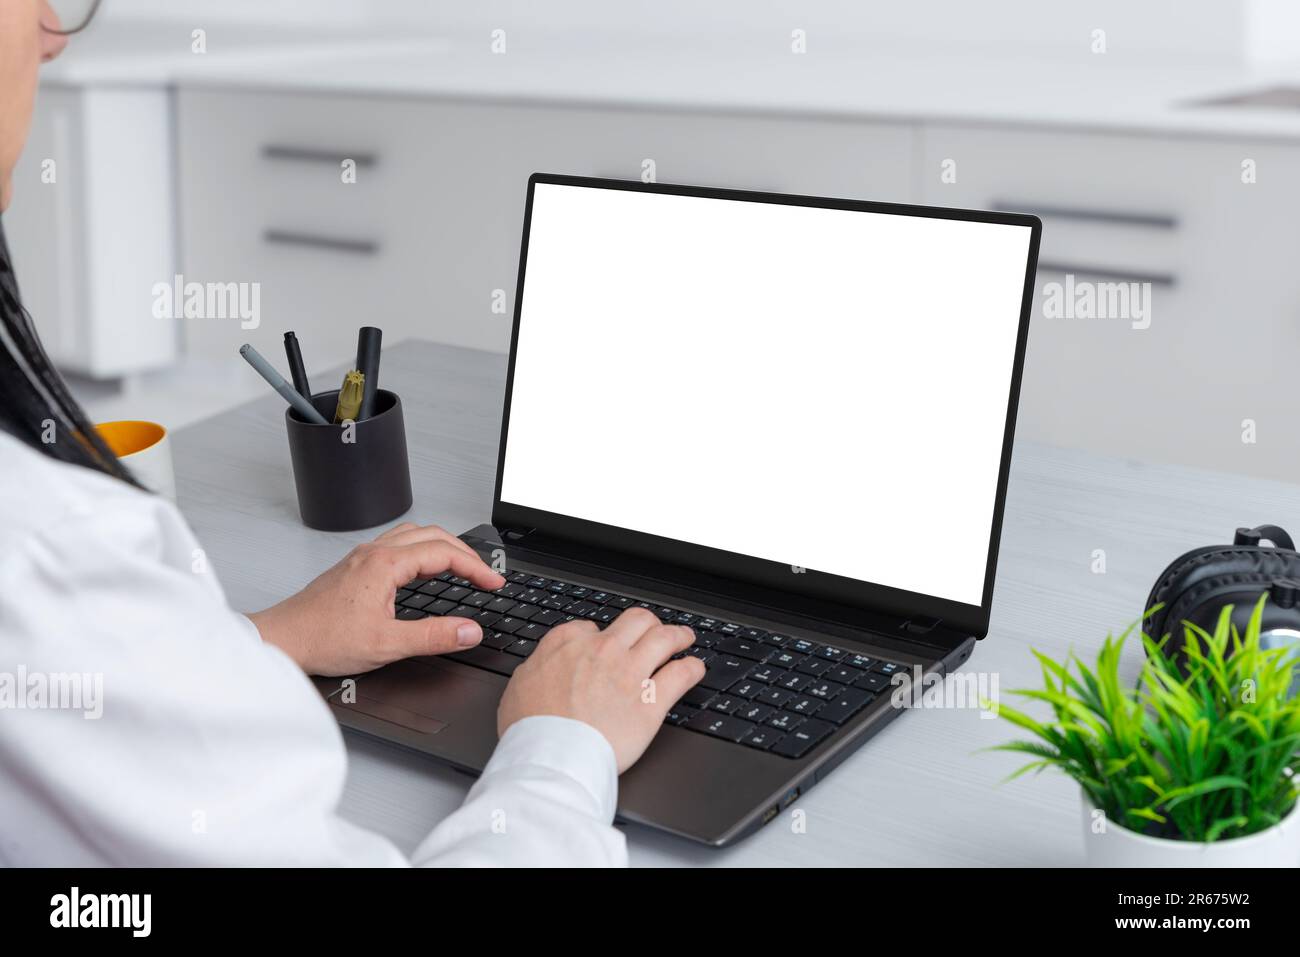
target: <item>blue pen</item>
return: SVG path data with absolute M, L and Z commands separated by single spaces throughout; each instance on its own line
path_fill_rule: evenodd
M 292 385 L 281 376 L 260 353 L 249 344 L 245 343 L 239 349 L 240 355 L 287 401 L 308 421 L 317 424 L 325 425 L 329 424 L 322 414 L 294 389 Z

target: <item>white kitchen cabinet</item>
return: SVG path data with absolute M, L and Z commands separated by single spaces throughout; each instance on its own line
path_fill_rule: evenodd
M 1014 209 L 1043 215 L 1044 233 L 1017 433 L 1067 446 L 1290 479 L 1300 476 L 1300 446 L 1294 425 L 1300 401 L 1291 383 L 1300 349 L 1300 272 L 1297 268 L 1300 146 L 1263 142 L 1145 137 L 1086 132 L 926 126 L 921 133 L 920 195 L 930 204 Z M 1064 283 L 1067 272 L 1083 282 L 1151 281 L 1150 328 L 1126 318 L 1054 318 L 1044 314 L 1048 283 Z M 1245 161 L 1253 161 L 1256 183 L 1242 182 Z
M 527 177 L 537 171 L 638 179 L 651 160 L 657 180 L 904 201 L 910 197 L 914 136 L 908 126 L 816 119 L 589 108 L 578 106 L 231 91 L 192 88 L 178 92 L 183 271 L 188 281 L 261 283 L 261 327 L 248 331 L 232 320 L 186 321 L 186 349 L 200 355 L 232 355 L 243 340 L 278 356 L 283 330 L 296 330 L 310 366 L 341 361 L 353 352 L 358 325 L 378 324 L 390 341 L 412 334 L 443 342 L 499 350 L 508 348 Z M 343 182 L 341 163 L 356 160 L 356 183 Z M 495 290 L 504 290 L 505 313 L 492 311 Z
M 28 143 L 15 174 L 15 195 L 4 224 L 24 301 L 56 366 L 103 380 L 121 378 L 169 364 L 177 355 L 174 323 L 154 315 L 154 285 L 172 280 L 176 265 L 170 96 L 164 89 L 94 88 L 43 86 Z

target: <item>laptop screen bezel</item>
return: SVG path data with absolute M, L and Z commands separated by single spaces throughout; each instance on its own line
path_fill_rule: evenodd
M 987 632 L 1002 526 L 1018 402 L 1020 392 L 1041 233 L 1041 221 L 1034 215 L 933 207 L 718 188 L 648 183 L 535 172 L 528 181 L 491 522 L 499 529 L 530 529 L 552 538 L 629 555 L 792 594 L 893 615 L 942 620 L 945 626 L 981 637 Z M 1031 229 L 1018 326 L 982 597 L 980 606 L 809 569 L 796 574 L 790 565 L 502 501 L 501 497 L 523 301 L 534 194 L 537 184 L 547 184 L 790 205 L 1019 226 Z M 943 562 L 943 542 L 934 542 L 935 562 Z M 954 459 L 953 468 L 960 470 L 962 463 Z M 581 460 L 575 453 L 575 468 Z

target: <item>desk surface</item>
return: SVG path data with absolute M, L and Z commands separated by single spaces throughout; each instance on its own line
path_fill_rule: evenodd
M 1151 583 L 1169 561 L 1189 547 L 1229 540 L 1234 527 L 1269 522 L 1287 525 L 1300 511 L 1300 487 L 1178 467 L 1152 465 L 1023 443 L 1014 458 L 990 632 L 966 666 L 997 679 L 1000 692 L 1035 685 L 1038 677 L 1030 646 L 1058 657 L 1071 648 L 1091 655 L 1109 629 L 1120 630 L 1138 615 Z M 632 863 L 781 866 L 856 865 L 1070 865 L 1083 861 L 1077 790 L 1059 775 L 1045 774 L 1002 783 L 1020 759 L 980 750 L 1011 738 L 1014 728 L 971 709 L 923 709 L 892 724 L 795 805 L 805 813 L 802 834 L 784 816 L 736 847 L 717 852 L 631 826 L 628 832 Z M 272 394 L 173 435 L 179 502 L 237 609 L 250 612 L 274 604 L 300 587 L 372 533 L 326 533 L 307 529 L 299 522 L 285 438 L 282 400 Z M 489 519 L 506 362 L 502 355 L 410 341 L 384 351 L 383 382 L 403 396 L 415 503 L 406 519 L 462 531 Z M 464 796 L 470 779 L 417 754 L 349 733 L 350 772 L 341 810 L 352 821 L 386 835 L 408 853 Z M 1129 647 L 1127 666 L 1135 674 L 1139 650 Z M 1104 552 L 1104 573 L 1095 572 L 1097 552 Z

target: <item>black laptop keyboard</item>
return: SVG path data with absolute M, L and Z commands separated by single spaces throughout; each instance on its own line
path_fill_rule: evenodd
M 475 648 L 446 657 L 505 675 L 511 675 L 553 626 L 584 617 L 603 627 L 629 607 L 644 607 L 666 623 L 690 626 L 697 636 L 693 647 L 674 656 L 695 655 L 706 664 L 706 676 L 669 711 L 665 723 L 790 758 L 801 758 L 879 696 L 885 695 L 903 665 L 825 645 L 581 585 L 518 571 L 508 576 L 506 585 L 492 592 L 478 590 L 469 581 L 447 572 L 434 578 L 413 580 L 397 592 L 397 618 L 409 621 L 433 615 L 471 618 L 483 627 L 483 641 Z

